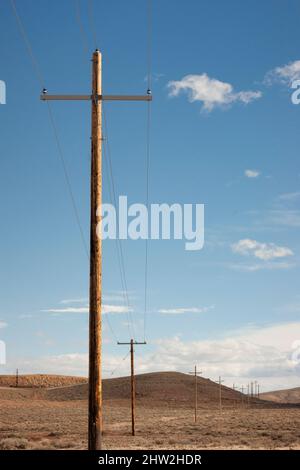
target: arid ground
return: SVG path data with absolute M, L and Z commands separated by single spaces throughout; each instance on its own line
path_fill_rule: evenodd
M 104 424 L 103 447 L 107 449 L 294 449 L 300 449 L 300 405 L 287 405 L 252 399 L 248 400 L 239 393 L 225 387 L 222 388 L 222 411 L 219 407 L 219 390 L 216 384 L 208 380 L 199 378 L 198 389 L 199 410 L 197 423 L 194 423 L 194 379 L 186 374 L 172 373 L 143 374 L 137 377 L 136 437 L 131 437 L 130 408 L 130 383 L 128 378 L 111 379 L 104 381 Z M 87 445 L 86 437 L 87 423 L 87 384 L 83 383 L 83 379 L 55 379 L 50 376 L 31 376 L 31 379 L 19 379 L 19 387 L 15 388 L 14 378 L 10 382 L 0 378 L 0 449 L 84 449 Z

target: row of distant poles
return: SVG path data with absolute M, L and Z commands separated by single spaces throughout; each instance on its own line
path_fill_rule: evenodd
M 255 379 L 255 381 L 248 383 L 246 388 L 243 384 L 240 388 L 234 383 L 231 390 L 241 393 L 241 404 L 249 407 L 252 399 L 260 399 L 260 384 Z M 197 365 L 195 365 L 193 372 L 188 373 L 194 375 L 195 379 L 195 389 L 194 420 L 196 424 L 198 417 L 198 390 L 200 386 L 204 387 L 204 384 L 200 385 L 198 379 L 202 375 L 202 371 L 197 371 Z M 220 413 L 223 408 L 223 404 L 222 385 L 224 381 L 220 375 L 217 382 L 216 382 L 219 386 L 219 407 Z M 237 407 L 238 403 L 237 398 L 233 398 L 234 402 L 234 407 Z
M 136 388 L 134 366 L 134 345 L 144 344 L 146 343 L 139 343 L 131 339 L 130 343 L 117 343 L 120 345 L 130 345 L 131 365 L 131 418 L 132 436 L 135 436 L 136 398 Z M 255 381 L 248 383 L 246 388 L 243 384 L 240 388 L 234 383 L 231 390 L 241 392 L 241 404 L 249 407 L 252 399 L 260 399 L 260 384 L 255 379 Z M 199 384 L 198 378 L 202 375 L 202 371 L 198 371 L 196 364 L 193 372 L 188 372 L 195 377 L 195 388 L 194 419 L 195 424 L 198 419 L 198 391 L 200 387 L 204 388 L 204 384 Z M 222 383 L 225 383 L 223 382 L 221 375 L 216 383 L 219 385 L 219 410 L 222 411 L 223 407 Z M 15 377 L 15 386 L 19 388 L 19 370 L 17 367 Z M 237 407 L 238 403 L 238 399 L 234 398 L 234 407 Z

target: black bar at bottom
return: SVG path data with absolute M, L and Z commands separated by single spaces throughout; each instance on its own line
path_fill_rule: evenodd
M 94 451 L 90 452 L 86 451 L 23 451 L 0 451 L 0 462 L 3 466 L 4 463 L 8 464 L 35 465 L 42 469 L 44 464 L 48 467 L 52 465 L 61 464 L 78 466 L 79 464 L 100 467 L 106 465 L 116 465 L 122 468 L 134 468 L 141 465 L 187 465 L 191 467 L 203 465 L 218 464 L 223 468 L 227 465 L 245 464 L 249 465 L 254 464 L 265 464 L 269 466 L 274 462 L 277 466 L 281 464 L 285 466 L 296 464 L 299 457 L 299 451 L 287 450 L 276 450 L 272 451 L 256 450 L 251 451 L 245 450 L 197 450 L 176 451 L 168 450 L 154 450 L 140 451 L 120 450 Z

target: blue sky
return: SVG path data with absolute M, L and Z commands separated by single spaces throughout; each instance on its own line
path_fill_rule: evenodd
M 168 369 L 186 371 L 196 363 L 212 379 L 223 373 L 228 383 L 258 379 L 266 389 L 299 385 L 298 343 L 300 339 L 299 244 L 300 210 L 298 127 L 300 107 L 292 104 L 290 81 L 300 77 L 298 20 L 300 9 L 298 1 L 265 0 L 246 2 L 213 0 L 163 1 L 153 0 L 153 33 L 152 50 L 153 92 L 151 143 L 150 203 L 205 203 L 205 247 L 197 252 L 184 251 L 184 241 L 149 241 L 149 306 L 146 335 L 149 345 L 138 348 L 137 371 Z M 85 374 L 86 365 L 88 315 L 84 313 L 56 312 L 68 309 L 85 309 L 88 290 L 88 262 L 74 215 L 46 106 L 39 98 L 41 88 L 8 0 L 1 5 L 0 23 L 0 79 L 6 82 L 7 104 L 0 105 L 1 139 L 1 266 L 0 337 L 7 345 L 7 370 Z M 90 93 L 91 53 L 97 44 L 103 55 L 103 91 L 107 94 L 142 94 L 146 92 L 147 56 L 147 2 L 139 0 L 100 2 L 79 1 L 85 37 L 81 35 L 76 12 L 77 1 L 16 0 L 16 4 L 49 93 Z M 117 195 L 127 195 L 130 203 L 145 201 L 146 155 L 146 103 L 107 103 L 105 107 Z M 90 103 L 53 103 L 53 109 L 63 152 L 86 240 L 89 236 L 89 187 Z M 143 339 L 144 241 L 125 241 L 123 245 L 128 290 L 138 339 Z M 124 307 L 115 243 L 107 240 L 104 244 L 103 280 L 105 304 Z M 127 373 L 129 364 L 121 358 L 128 352 L 117 345 L 104 321 L 104 368 L 107 375 Z M 110 313 L 109 318 L 118 339 L 128 341 L 127 313 Z M 104 165 L 104 200 L 109 201 L 107 178 Z

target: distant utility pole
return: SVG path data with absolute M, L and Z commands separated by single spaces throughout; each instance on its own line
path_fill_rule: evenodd
M 258 382 L 257 389 L 257 397 L 260 398 L 260 385 Z
M 121 345 L 130 345 L 131 363 L 131 408 L 132 432 L 132 436 L 135 436 L 135 385 L 134 364 L 134 345 L 144 345 L 146 344 L 145 340 L 144 342 L 137 342 L 132 339 L 131 339 L 129 343 L 127 342 L 119 342 L 116 344 Z
M 222 383 L 225 382 L 221 380 L 221 376 L 219 376 L 219 408 L 221 413 L 222 409 Z
M 233 398 L 233 403 L 235 408 L 237 405 L 237 400 L 235 399 L 235 395 Z M 233 383 L 233 388 L 232 386 L 234 392 L 236 389 L 235 383 Z
M 251 383 L 251 398 L 253 398 L 253 385 L 254 385 L 252 381 Z
M 242 395 L 242 406 L 243 408 L 244 400 L 244 386 L 243 384 L 241 388 L 240 388 Z
M 255 379 L 254 384 L 254 397 L 257 397 L 257 382 Z
M 249 408 L 250 402 L 250 386 L 248 382 L 247 387 L 247 402 Z
M 197 372 L 197 367 L 195 364 L 194 372 L 189 372 L 189 374 L 193 374 L 195 377 L 195 411 L 194 418 L 195 424 L 197 421 L 197 417 L 198 399 L 198 375 L 201 375 L 202 373 L 202 371 Z
M 16 370 L 16 387 L 18 387 L 19 383 L 19 376 L 18 367 Z
M 41 97 L 42 101 L 57 100 L 81 100 L 90 101 L 92 110 L 91 137 L 91 185 L 90 189 L 91 205 L 90 234 L 90 280 L 89 303 L 89 402 L 88 425 L 88 450 L 100 450 L 102 437 L 102 341 L 102 329 L 101 325 L 102 315 L 102 248 L 101 237 L 97 235 L 101 233 L 102 183 L 102 142 L 103 138 L 102 125 L 102 101 L 152 101 L 151 91 L 147 90 L 147 95 L 135 95 L 131 96 L 121 95 L 102 95 L 102 55 L 97 48 L 92 57 L 92 93 L 87 95 L 48 95 L 47 90 L 43 90 Z

